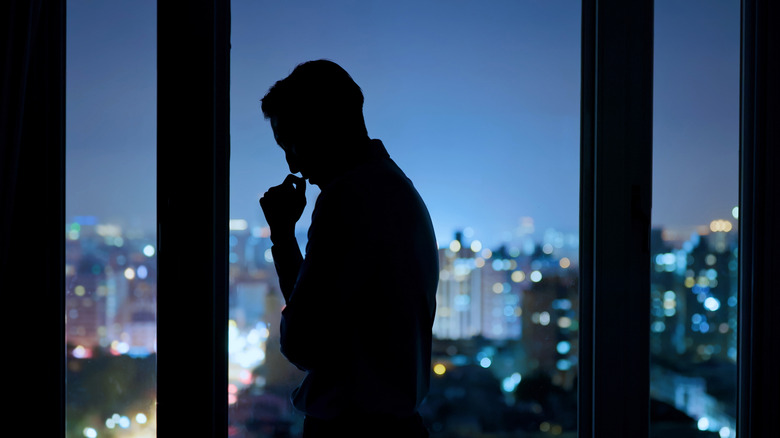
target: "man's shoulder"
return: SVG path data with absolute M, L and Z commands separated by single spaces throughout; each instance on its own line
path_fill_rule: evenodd
M 391 158 L 381 158 L 361 166 L 333 182 L 320 194 L 324 201 L 328 201 L 340 199 L 346 197 L 363 196 L 368 197 L 375 196 L 379 192 L 389 189 L 402 190 L 406 188 L 413 188 L 413 184 Z

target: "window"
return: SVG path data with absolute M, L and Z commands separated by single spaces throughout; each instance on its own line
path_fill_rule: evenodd
M 65 299 L 67 358 L 66 389 L 66 431 L 68 437 L 96 437 L 122 433 L 137 436 L 154 436 L 156 428 L 156 317 L 157 295 L 155 177 L 156 159 L 156 17 L 155 2 L 127 3 L 102 3 L 70 1 L 67 12 L 67 143 L 65 213 Z
M 716 432 L 720 437 L 736 436 L 737 397 L 739 165 L 739 5 L 735 2 L 674 4 L 670 2 L 656 2 L 655 21 L 653 231 L 651 237 L 651 380 L 651 436 L 660 436 L 692 430 L 705 437 Z
M 159 300 L 158 428 L 161 435 L 225 435 L 228 421 L 218 408 L 227 404 L 221 360 L 227 350 L 219 331 L 222 326 L 227 340 L 227 306 L 222 314 L 218 291 L 227 291 L 227 256 L 219 247 L 228 248 L 228 204 L 219 202 L 226 178 L 226 154 L 227 106 L 220 106 L 226 97 L 227 38 L 229 18 L 223 3 L 187 8 L 160 6 L 159 36 L 163 52 L 158 60 L 158 114 L 163 158 L 173 146 L 176 132 L 189 148 L 188 165 L 208 163 L 213 167 L 198 168 L 197 197 L 167 185 L 158 188 L 163 197 L 176 193 L 185 199 L 160 217 L 164 243 L 172 246 L 163 267 L 164 245 L 158 247 L 159 282 L 165 275 L 180 276 L 188 300 L 180 294 L 160 295 Z M 13 286 L 32 278 L 45 298 L 36 302 L 40 322 L 24 326 L 30 342 L 19 345 L 29 363 L 51 366 L 36 380 L 48 391 L 30 391 L 28 386 L 14 393 L 20 406 L 35 406 L 25 424 L 34 424 L 39 435 L 62 436 L 65 424 L 64 372 L 64 241 L 64 52 L 64 2 L 38 2 L 22 8 L 12 1 L 9 16 L 17 25 L 8 28 L 13 41 L 5 43 L 11 61 L 3 76 L 13 92 L 2 94 L 4 142 L 2 201 L 6 230 L 37 230 L 33 233 L 9 232 L 2 234 L 2 278 Z M 780 383 L 774 366 L 779 360 L 775 344 L 780 326 L 770 323 L 778 308 L 777 298 L 769 292 L 777 260 L 777 239 L 772 230 L 777 220 L 778 180 L 773 179 L 777 137 L 771 127 L 777 126 L 777 90 L 770 81 L 779 75 L 776 55 L 768 49 L 777 36 L 778 9 L 768 2 L 744 0 L 742 7 L 740 162 L 739 346 L 737 427 L 739 436 L 751 436 L 773 430 Z M 602 330 L 610 311 L 619 306 L 642 309 L 642 303 L 623 296 L 613 304 L 594 301 L 591 288 L 599 283 L 598 258 L 610 254 L 603 242 L 594 239 L 592 225 L 614 225 L 601 231 L 621 232 L 630 222 L 627 217 L 594 214 L 592 200 L 597 175 L 600 182 L 620 167 L 595 168 L 588 144 L 594 139 L 595 116 L 620 116 L 622 107 L 609 97 L 630 90 L 620 79 L 629 77 L 618 69 L 594 69 L 622 51 L 596 53 L 595 37 L 598 30 L 599 44 L 624 44 L 611 32 L 637 29 L 627 4 L 596 3 L 583 1 L 583 124 L 582 220 L 588 233 L 581 233 L 581 304 L 579 436 L 625 436 L 619 427 L 642 422 L 649 383 L 641 370 L 621 370 L 625 364 L 643 365 L 639 351 L 649 352 L 649 257 L 641 259 L 648 271 L 632 279 L 648 282 L 638 294 L 647 301 L 647 310 L 633 315 L 641 321 L 615 332 L 639 342 L 646 333 L 648 344 L 621 344 L 620 354 L 611 358 L 597 345 L 622 340 Z M 182 318 L 198 321 L 191 336 L 172 343 Z M 30 308 L 29 293 L 7 293 L 10 309 Z M 185 275 L 188 271 L 172 262 L 178 257 L 199 263 L 206 258 L 207 265 L 187 266 L 199 274 L 197 283 Z M 160 179 L 170 178 L 173 170 L 190 171 L 180 162 L 158 162 Z M 616 74 L 610 88 L 597 87 L 596 72 Z M 166 228 L 171 213 L 188 212 L 178 228 Z M 9 318 L 6 332 L 18 330 L 18 319 Z M 192 123 L 206 112 L 214 123 Z M 180 129 L 175 119 L 186 118 L 191 130 Z M 181 235 L 198 238 L 197 246 L 176 238 Z M 40 421 L 40 412 L 53 413 L 52 421 Z M 208 222 L 214 215 L 224 219 L 224 234 L 217 221 Z M 220 259 L 225 261 L 225 277 L 220 277 Z M 616 187 L 631 191 L 624 178 Z M 626 376 L 638 379 L 640 386 L 632 386 Z M 199 422 L 182 422 L 178 419 L 195 417 Z M 616 311 L 619 322 L 629 321 Z M 177 290 L 161 284 L 160 290 Z M 645 9 L 640 17 L 652 17 Z
M 431 393 L 420 409 L 433 436 L 465 436 L 494 433 L 576 434 L 576 399 L 578 327 L 578 176 L 580 8 L 576 1 L 564 6 L 534 2 L 501 2 L 492 4 L 395 2 L 337 6 L 313 1 L 293 6 L 237 1 L 232 3 L 231 97 L 230 314 L 229 378 L 230 436 L 249 437 L 280 429 L 297 437 L 303 420 L 289 403 L 290 393 L 303 377 L 279 352 L 279 315 L 283 302 L 271 257 L 269 232 L 257 200 L 269 187 L 282 183 L 288 167 L 260 110 L 260 99 L 274 82 L 286 76 L 297 63 L 326 57 L 342 65 L 365 91 L 365 116 L 370 137 L 382 139 L 392 157 L 416 185 L 431 212 L 440 248 L 440 278 L 434 334 Z M 307 209 L 298 225 L 298 242 L 303 246 L 318 187 L 309 185 Z

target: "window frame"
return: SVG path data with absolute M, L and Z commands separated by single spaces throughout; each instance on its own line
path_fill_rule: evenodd
M 158 3 L 158 93 L 158 213 L 158 259 L 162 281 L 158 298 L 160 354 L 158 362 L 158 430 L 193 430 L 196 436 L 209 429 L 216 436 L 226 436 L 227 248 L 229 144 L 229 60 L 230 2 L 199 0 L 182 7 L 165 2 Z M 609 363 L 617 354 L 597 348 L 620 337 L 602 330 L 608 309 L 629 304 L 642 314 L 649 314 L 649 305 L 636 296 L 610 303 L 617 289 L 605 283 L 606 249 L 616 247 L 601 231 L 609 223 L 603 214 L 617 207 L 603 198 L 605 181 L 618 181 L 619 198 L 627 201 L 631 211 L 618 211 L 621 234 L 628 236 L 631 253 L 643 254 L 650 189 L 647 166 L 639 168 L 638 181 L 607 164 L 634 163 L 648 152 L 646 132 L 651 106 L 639 84 L 647 82 L 647 43 L 652 54 L 652 0 L 625 6 L 616 1 L 583 0 L 581 232 L 582 297 L 579 408 L 580 437 L 647 436 L 647 398 L 643 389 L 629 395 L 606 377 L 608 368 L 623 380 L 627 373 L 617 368 L 637 368 L 636 378 L 648 383 L 646 352 L 633 347 L 615 363 Z M 51 299 L 41 300 L 37 308 L 43 323 L 28 325 L 30 339 L 43 340 L 22 348 L 24 359 L 47 364 L 37 384 L 47 391 L 14 391 L 17 405 L 37 407 L 29 414 L 54 413 L 54 420 L 34 421 L 37 433 L 48 436 L 65 436 L 64 260 L 65 114 L 65 1 L 7 2 L 14 22 L 5 45 L 11 61 L 5 79 L 10 86 L 24 85 L 25 94 L 3 97 L 3 119 L 20 135 L 3 145 L 4 157 L 13 156 L 14 173 L 3 191 L 2 206 L 12 227 L 33 220 L 40 231 L 19 239 L 9 235 L 2 239 L 3 274 L 13 273 L 20 286 L 46 272 L 41 289 Z M 780 298 L 770 292 L 775 267 L 780 261 L 780 234 L 773 229 L 780 219 L 780 180 L 775 176 L 780 144 L 780 88 L 769 79 L 780 76 L 778 49 L 780 30 L 767 24 L 780 21 L 780 6 L 766 0 L 743 0 L 741 21 L 740 180 L 738 436 L 748 437 L 771 429 L 779 406 L 780 376 L 771 368 L 779 359 L 780 326 L 771 321 L 780 308 Z M 616 157 L 618 131 L 610 124 L 616 108 L 628 109 L 629 131 L 622 134 L 638 140 L 641 146 L 628 157 Z M 185 297 L 168 292 L 180 274 L 190 274 L 195 257 L 204 257 L 200 280 L 187 279 L 196 291 Z M 198 317 L 200 342 L 180 342 L 181 325 L 176 316 Z M 637 58 L 609 48 L 617 32 L 642 48 Z M 597 86 L 606 80 L 610 69 L 625 71 L 629 79 L 617 90 Z M 9 294 L 9 309 L 29 308 L 29 294 Z M 649 325 L 633 324 L 622 335 L 645 340 Z M 181 151 L 187 151 L 187 184 L 174 176 L 182 173 Z M 642 104 L 631 105 L 619 99 L 639 93 Z M 13 319 L 6 319 L 6 334 L 19 329 Z M 24 104 L 24 111 L 16 114 L 7 109 Z M 650 280 L 636 265 L 634 275 Z M 630 30 L 620 19 L 639 27 Z M 27 255 L 42 262 L 29 264 Z M 619 425 L 605 424 L 607 416 Z M 190 193 L 176 192 L 184 186 Z
M 776 225 L 780 219 L 780 178 L 776 177 L 780 165 L 780 88 L 774 79 L 780 76 L 780 29 L 769 24 L 780 21 L 780 5 L 769 0 L 743 0 L 741 7 L 740 118 L 740 141 L 739 264 L 738 383 L 737 412 L 737 437 L 760 436 L 776 428 L 776 416 L 780 409 L 780 376 L 777 372 L 777 364 L 780 360 L 780 324 L 772 323 L 780 309 L 780 297 L 772 291 L 780 256 L 780 237 Z
M 604 437 L 649 436 L 650 227 L 652 192 L 652 137 L 654 0 L 584 0 L 582 4 L 580 204 L 580 313 L 578 397 L 578 432 L 580 438 Z
M 158 72 L 157 119 L 157 228 L 158 293 L 157 432 L 159 436 L 226 436 L 228 425 L 228 282 L 230 122 L 229 90 L 230 72 L 230 2 L 218 0 L 189 1 L 185 7 L 176 2 L 159 1 L 157 6 L 158 22 L 157 68 Z M 191 417 L 197 421 L 180 421 Z

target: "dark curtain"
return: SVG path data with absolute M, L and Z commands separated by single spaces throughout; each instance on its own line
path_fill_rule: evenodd
M 0 7 L 2 57 L 0 107 L 0 210 L 0 291 L 4 340 L 15 347 L 3 353 L 3 380 L 11 384 L 2 389 L 18 413 L 9 424 L 32 435 L 52 437 L 63 436 L 65 348 L 64 341 L 64 198 L 65 2 L 61 0 L 5 0 Z

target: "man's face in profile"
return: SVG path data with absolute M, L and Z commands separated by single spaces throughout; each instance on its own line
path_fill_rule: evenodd
M 340 138 L 337 129 L 332 129 L 339 124 L 333 121 L 337 119 L 333 117 L 326 118 L 315 116 L 299 115 L 270 116 L 271 126 L 277 143 L 285 153 L 285 157 L 291 173 L 300 173 L 304 179 L 315 185 L 326 184 L 334 174 L 338 172 L 349 159 L 348 153 L 340 147 Z
M 285 158 L 288 164 L 290 172 L 294 174 L 300 172 L 304 179 L 311 179 L 311 167 L 307 156 L 305 152 L 307 148 L 302 143 L 295 134 L 300 129 L 287 120 L 281 120 L 277 117 L 272 117 L 270 121 L 276 142 L 281 147 L 285 154 Z M 314 180 L 309 183 L 316 184 Z

